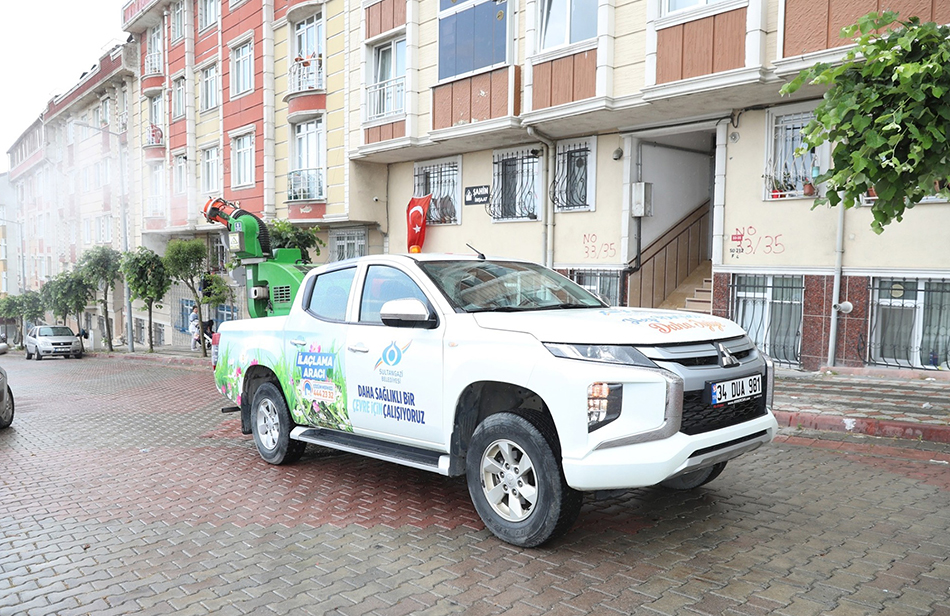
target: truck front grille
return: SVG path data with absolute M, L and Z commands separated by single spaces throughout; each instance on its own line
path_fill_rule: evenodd
M 695 435 L 739 424 L 762 416 L 766 415 L 765 395 L 761 395 L 731 404 L 712 405 L 704 402 L 704 391 L 684 392 L 683 414 L 680 432 L 689 435 Z

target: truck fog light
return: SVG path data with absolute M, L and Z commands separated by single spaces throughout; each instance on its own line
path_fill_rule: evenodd
M 622 403 L 622 384 L 597 382 L 589 385 L 587 395 L 588 431 L 591 432 L 617 419 L 621 413 Z

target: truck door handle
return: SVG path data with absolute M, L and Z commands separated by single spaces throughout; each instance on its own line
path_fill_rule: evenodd
M 347 347 L 349 351 L 359 353 L 368 353 L 369 349 L 362 343 L 358 343 L 358 344 Z
M 292 345 L 298 346 L 302 346 L 306 344 L 305 340 L 299 339 L 295 339 L 290 341 Z

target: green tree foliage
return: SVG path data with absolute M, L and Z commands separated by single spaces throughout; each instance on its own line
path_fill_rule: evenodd
M 29 290 L 20 295 L 20 300 L 18 304 L 20 315 L 28 322 L 36 323 L 40 322 L 44 319 L 46 310 L 40 293 L 35 291 Z
M 15 332 L 14 337 L 13 344 L 20 345 L 22 341 L 22 333 L 23 327 L 22 320 L 22 316 L 20 308 L 20 296 L 16 296 L 8 295 L 0 299 L 0 318 L 7 320 L 15 320 L 18 326 Z
M 77 324 L 77 328 L 82 329 L 81 321 L 82 314 L 89 302 L 90 297 L 94 295 L 95 290 L 84 277 L 82 272 L 78 270 L 60 274 L 62 278 L 61 283 L 61 293 L 67 312 L 74 314 Z
M 54 319 L 62 315 L 64 325 L 68 312 L 68 308 L 65 303 L 62 293 L 62 273 L 47 280 L 39 291 L 45 308 L 54 314 Z
M 205 320 L 201 308 L 202 300 L 199 288 L 207 260 L 207 248 L 201 239 L 187 240 L 174 239 L 168 243 L 163 261 L 167 272 L 170 277 L 186 286 L 192 294 L 195 302 L 199 309 L 199 317 L 201 323 Z M 203 343 L 201 349 L 203 357 L 208 355 Z
M 228 285 L 224 277 L 216 274 L 204 276 L 204 283 L 202 286 L 202 303 L 212 306 L 221 305 L 233 305 L 237 299 L 233 288 Z
M 277 219 L 267 224 L 272 249 L 281 248 L 297 248 L 301 250 L 303 263 L 311 263 L 311 256 L 309 251 L 314 250 L 313 256 L 319 256 L 321 252 L 321 247 L 325 246 L 325 242 L 317 235 L 320 227 L 313 227 L 305 229 L 295 226 L 287 220 Z
M 153 307 L 155 303 L 161 301 L 171 286 L 171 278 L 166 270 L 163 260 L 158 254 L 140 245 L 134 252 L 125 253 L 122 258 L 120 268 L 130 289 L 131 298 L 141 300 L 145 303 L 148 314 L 148 335 L 149 353 L 154 351 L 152 331 L 153 327 Z
M 86 282 L 93 288 L 102 290 L 102 297 L 100 301 L 105 319 L 106 331 L 106 339 L 108 350 L 113 351 L 111 322 L 109 318 L 108 295 L 111 288 L 113 291 L 120 276 L 120 253 L 108 246 L 100 245 L 84 252 L 79 261 L 78 268 Z
M 936 194 L 948 195 L 946 180 L 950 175 L 950 102 L 946 96 L 950 91 L 950 27 L 921 22 L 917 17 L 898 22 L 896 12 L 866 14 L 855 25 L 842 29 L 842 36 L 855 37 L 856 46 L 847 53 L 840 65 L 818 64 L 804 71 L 780 91 L 790 95 L 807 83 L 829 87 L 815 112 L 815 119 L 803 131 L 803 149 L 815 148 L 827 141 L 832 144 L 832 168 L 817 177 L 819 182 L 826 182 L 828 196 L 816 200 L 815 206 L 827 203 L 853 208 L 872 187 L 878 197 L 871 207 L 874 218 L 871 227 L 878 234 L 893 221 L 901 222 L 905 211 L 925 197 Z

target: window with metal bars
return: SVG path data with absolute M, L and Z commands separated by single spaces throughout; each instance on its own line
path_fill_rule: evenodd
M 756 345 L 779 364 L 795 367 L 800 365 L 800 350 L 802 334 L 804 281 L 802 276 L 735 275 L 731 285 L 730 317 L 742 326 Z
M 570 278 L 579 285 L 606 301 L 612 306 L 622 306 L 623 298 L 621 292 L 622 271 L 614 269 L 576 269 L 570 271 Z
M 770 132 L 768 146 L 768 155 L 764 176 L 765 199 L 770 200 L 798 197 L 813 197 L 816 193 L 814 179 L 820 172 L 820 160 L 815 150 L 809 150 L 800 155 L 796 153 L 803 144 L 802 131 L 814 117 L 812 112 L 791 108 L 789 113 L 768 113 Z
M 552 184 L 552 198 L 558 211 L 590 211 L 594 210 L 595 164 L 596 141 L 594 137 L 584 139 L 558 142 L 556 152 L 555 178 Z
M 871 311 L 868 362 L 872 364 L 930 369 L 947 369 L 950 365 L 950 279 L 905 279 L 889 278 L 885 279 L 874 279 L 871 284 Z
M 539 219 L 540 203 L 540 149 L 532 147 L 514 149 L 495 152 L 493 158 L 493 181 L 490 199 L 485 208 L 494 221 L 507 220 L 535 220 Z
M 331 231 L 329 239 L 330 241 L 330 256 L 332 261 L 338 261 L 363 256 L 367 253 L 366 248 L 366 234 L 365 229 L 346 229 Z
M 460 181 L 460 159 L 456 158 L 446 159 L 416 164 L 414 175 L 414 196 L 419 197 L 431 194 L 432 196 L 427 216 L 427 224 L 460 224 L 460 215 L 461 188 Z

